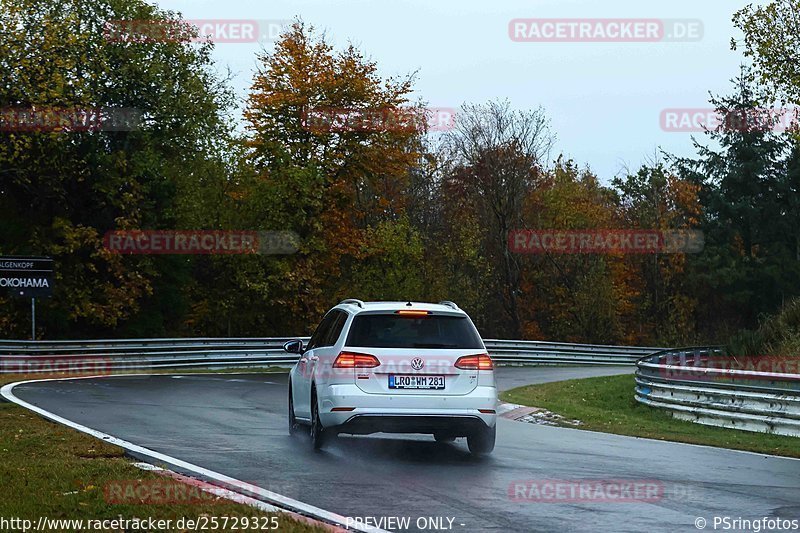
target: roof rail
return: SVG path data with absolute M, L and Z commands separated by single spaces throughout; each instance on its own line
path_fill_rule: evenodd
M 352 304 L 356 305 L 361 308 L 364 308 L 364 302 L 360 300 L 356 299 L 344 299 L 346 300 L 341 301 L 339 305 L 348 304 Z
M 457 305 L 453 302 L 451 301 L 446 300 L 439 302 L 439 305 L 442 305 L 450 307 L 455 310 L 460 310 Z

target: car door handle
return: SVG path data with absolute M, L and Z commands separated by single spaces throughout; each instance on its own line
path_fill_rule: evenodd
M 299 362 L 304 363 L 308 361 L 309 360 L 305 357 L 301 357 L 298 361 Z
M 311 356 L 310 359 L 312 361 L 316 361 L 320 358 L 317 356 Z

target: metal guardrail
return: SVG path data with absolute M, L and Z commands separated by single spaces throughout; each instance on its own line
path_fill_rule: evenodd
M 17 373 L 29 374 L 44 373 L 119 373 L 133 370 L 236 367 L 242 368 L 292 364 L 298 360 L 298 355 L 286 353 L 281 346 L 290 338 L 183 338 L 179 339 L 136 339 L 57 341 L 0 341 L 0 374 Z
M 664 349 L 655 347 L 633 347 L 602 345 L 558 343 L 549 342 L 487 339 L 484 343 L 493 359 L 500 364 L 539 364 L 543 363 L 558 364 L 582 364 L 605 365 L 633 364 L 642 357 Z
M 708 425 L 793 436 L 800 436 L 800 385 L 799 360 L 762 357 L 754 358 L 729 356 L 720 347 L 702 347 L 663 351 L 644 357 L 637 362 L 635 399 L 644 404 L 669 410 L 677 418 Z
M 77 372 L 90 373 L 93 369 L 101 373 L 148 369 L 236 367 L 251 367 L 293 364 L 298 357 L 283 351 L 282 346 L 290 337 L 281 338 L 202 338 L 49 341 L 0 341 L 0 373 L 38 373 Z M 652 353 L 660 348 L 613 346 L 491 339 L 483 341 L 497 364 L 575 364 L 608 365 L 633 364 L 644 355 Z

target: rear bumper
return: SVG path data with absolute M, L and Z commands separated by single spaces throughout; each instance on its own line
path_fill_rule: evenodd
M 494 427 L 496 423 L 497 392 L 495 387 L 477 387 L 466 395 L 376 394 L 363 393 L 356 385 L 329 385 L 320 392 L 320 417 L 322 425 L 342 433 L 366 434 L 378 432 L 399 433 L 425 433 L 442 432 L 459 436 L 465 436 L 481 428 Z M 352 410 L 331 412 L 336 408 L 347 408 Z
M 342 424 L 332 428 L 335 432 L 354 434 L 369 434 L 378 432 L 391 433 L 421 433 L 425 434 L 440 433 L 458 437 L 465 436 L 492 427 L 478 416 L 422 415 L 374 415 L 362 414 L 353 416 Z

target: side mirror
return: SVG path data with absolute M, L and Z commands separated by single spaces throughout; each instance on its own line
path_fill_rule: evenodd
M 286 342 L 283 346 L 284 351 L 288 353 L 301 354 L 304 352 L 303 345 L 303 341 L 298 339 L 294 339 L 296 340 L 291 340 Z

